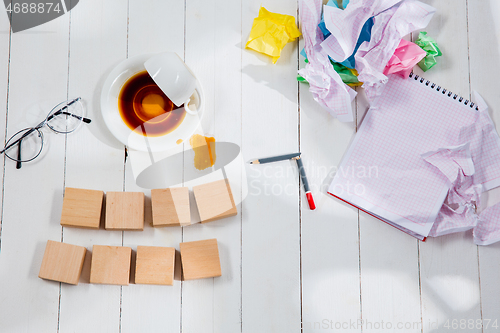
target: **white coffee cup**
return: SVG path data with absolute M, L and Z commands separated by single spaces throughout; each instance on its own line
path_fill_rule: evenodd
M 197 90 L 197 79 L 184 62 L 175 52 L 164 52 L 156 55 L 148 59 L 144 64 L 144 66 L 151 77 L 168 98 L 178 107 L 183 104 L 185 109 L 188 114 L 194 115 L 198 113 L 199 109 L 194 109 L 199 103 L 195 102 L 202 96 Z

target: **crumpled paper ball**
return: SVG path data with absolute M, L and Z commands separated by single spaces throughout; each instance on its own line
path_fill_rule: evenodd
M 434 66 L 437 62 L 435 58 L 442 55 L 442 54 L 438 46 L 436 41 L 432 38 L 427 36 L 427 32 L 420 32 L 418 39 L 414 42 L 423 49 L 427 54 L 425 58 L 421 60 L 418 64 L 421 69 L 425 72 Z
M 420 47 L 414 43 L 403 39 L 402 38 L 393 55 L 387 64 L 384 70 L 383 75 L 395 74 L 396 73 L 406 78 L 410 73 L 415 65 L 425 57 L 427 53 Z
M 259 15 L 256 19 L 255 17 L 248 41 L 246 45 L 246 48 L 252 49 L 258 52 L 266 54 L 272 57 L 272 62 L 276 63 L 281 54 L 282 49 L 287 43 L 292 41 L 301 35 L 301 34 L 297 27 L 293 16 L 269 12 L 262 6 L 259 11 Z

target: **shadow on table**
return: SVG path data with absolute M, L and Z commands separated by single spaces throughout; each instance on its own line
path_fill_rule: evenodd
M 101 92 L 104 82 L 109 74 L 114 68 L 117 64 L 115 63 L 102 74 L 97 84 L 93 94 L 91 104 L 89 105 L 85 105 L 86 109 L 89 110 L 88 118 L 92 119 L 92 123 L 88 127 L 91 133 L 100 141 L 108 146 L 118 149 L 123 149 L 124 145 L 116 139 L 107 127 L 104 121 L 101 110 Z

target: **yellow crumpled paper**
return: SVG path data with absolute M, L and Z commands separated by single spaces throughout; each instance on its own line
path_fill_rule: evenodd
M 301 35 L 301 34 L 297 27 L 293 16 L 269 12 L 262 6 L 259 11 L 259 16 L 255 18 L 246 47 L 271 56 L 274 65 L 280 56 L 282 48 L 289 42 L 294 40 Z

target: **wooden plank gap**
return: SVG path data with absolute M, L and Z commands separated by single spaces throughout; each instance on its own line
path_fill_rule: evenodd
M 12 31 L 11 24 L 10 24 L 12 16 L 12 11 L 9 18 L 9 37 L 8 50 L 7 73 L 6 100 L 6 106 L 5 104 L 6 110 L 5 119 L 4 142 L 4 147 L 6 143 L 7 137 L 9 102 L 10 75 L 11 65 L 11 53 Z M 2 232 L 4 207 L 5 189 L 5 168 L 7 159 L 4 153 L 3 159 L 2 178 L 1 206 L 0 217 L 0 252 L 1 254 L 2 236 Z
M 484 323 L 483 314 L 482 292 L 481 283 L 481 279 L 480 260 L 480 256 L 479 247 L 480 246 L 476 245 L 477 252 L 478 270 L 478 277 L 479 297 L 479 305 L 480 305 L 479 309 L 480 313 L 481 323 Z M 484 325 L 481 325 L 481 332 L 484 332 Z
M 240 39 L 241 43 L 240 52 L 240 120 L 240 153 L 243 159 L 243 77 L 242 73 L 243 59 L 243 47 L 244 43 L 243 30 L 243 0 L 240 0 Z M 241 202 L 240 207 L 240 267 L 239 271 L 240 277 L 240 332 L 243 333 L 243 217 L 244 213 L 243 186 L 241 186 L 240 193 Z M 241 184 L 243 184 L 243 169 L 246 166 L 242 166 L 241 180 Z M 247 179 L 244 180 L 247 182 Z
M 298 193 L 299 235 L 299 287 L 300 319 L 300 332 L 303 333 L 303 269 L 302 246 L 302 202 L 301 187 L 303 186 L 302 181 L 300 177 L 300 173 L 299 171 L 298 180 Z M 301 101 L 300 96 L 301 92 L 300 87 L 300 82 L 296 79 L 297 89 L 297 104 L 298 142 L 298 151 L 301 152 Z M 300 68 L 300 45 L 298 37 L 297 39 L 297 66 L 296 73 Z M 300 8 L 298 0 L 296 3 L 297 7 L 296 12 L 296 23 L 299 27 Z
M 470 50 L 470 39 L 469 18 L 469 7 L 468 0 L 465 0 L 465 4 L 466 8 L 465 11 L 466 17 L 466 21 L 467 41 L 467 52 L 468 68 L 469 96 L 469 100 L 472 101 L 472 96 L 471 75 L 471 71 Z M 479 266 L 479 261 L 478 264 Z
M 421 275 L 420 258 L 420 244 L 421 244 L 420 240 L 416 239 L 417 245 L 417 254 L 418 274 L 418 280 L 419 290 L 420 306 L 421 326 L 421 332 L 423 333 L 423 326 L 424 328 L 423 321 L 423 310 L 422 291 Z
M 358 238 L 358 259 L 359 281 L 359 289 L 360 317 L 361 322 L 363 322 L 363 313 L 362 292 L 362 278 L 361 257 L 361 247 L 360 222 L 360 212 L 358 208 L 357 211 L 357 216 Z M 356 132 L 357 130 L 357 117 L 356 119 Z M 361 326 L 361 330 L 359 331 L 363 332 L 363 326 Z M 357 108 L 357 102 L 356 104 L 356 110 Z

